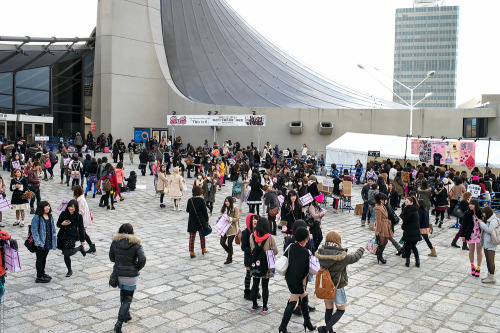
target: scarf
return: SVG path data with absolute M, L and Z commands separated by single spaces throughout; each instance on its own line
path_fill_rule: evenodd
M 253 234 L 255 238 L 256 243 L 259 243 L 264 241 L 265 240 L 269 238 L 270 234 L 268 233 L 262 236 L 262 237 L 257 234 L 257 232 L 254 232 Z

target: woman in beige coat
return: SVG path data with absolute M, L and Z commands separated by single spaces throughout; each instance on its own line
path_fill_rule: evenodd
M 239 213 L 239 209 L 236 207 L 234 207 L 234 200 L 232 196 L 228 196 L 225 200 L 223 206 L 221 210 L 221 215 L 228 214 L 231 224 L 225 235 L 221 236 L 220 241 L 221 245 L 228 254 L 227 258 L 224 264 L 228 264 L 232 263 L 233 248 L 232 244 L 238 232 Z
M 180 168 L 176 167 L 172 169 L 172 174 L 169 180 L 168 185 L 169 191 L 169 195 L 173 200 L 173 210 L 179 210 L 178 205 L 182 196 L 183 188 L 183 180 L 181 176 L 179 174 L 179 169 Z
M 165 208 L 165 206 L 163 203 L 164 198 L 165 194 L 165 189 L 167 189 L 168 183 L 168 179 L 166 173 L 166 168 L 164 164 L 162 164 L 157 174 L 158 175 L 158 179 L 156 191 L 161 194 L 160 195 L 160 208 Z
M 391 222 L 388 217 L 388 212 L 385 206 L 387 202 L 387 197 L 384 193 L 380 193 L 375 196 L 375 200 L 376 204 L 374 209 L 375 213 L 376 221 L 376 226 L 375 235 L 378 240 L 377 257 L 377 262 L 381 262 L 382 264 L 386 264 L 386 261 L 383 257 L 383 252 L 388 241 L 394 234 L 391 227 L 392 226 Z

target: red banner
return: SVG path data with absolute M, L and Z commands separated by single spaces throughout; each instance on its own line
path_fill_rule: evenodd
M 96 131 L 96 121 L 91 121 L 91 131 Z

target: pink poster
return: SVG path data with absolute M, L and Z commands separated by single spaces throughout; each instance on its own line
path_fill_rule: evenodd
M 463 166 L 467 166 L 469 167 L 472 163 L 475 164 L 475 142 L 461 142 L 460 151 L 460 165 Z
M 415 155 L 419 153 L 419 140 L 417 139 L 411 139 L 411 154 L 415 154 Z
M 434 164 L 436 166 L 440 166 L 444 164 L 445 160 L 445 150 L 447 143 L 446 141 L 436 140 L 432 142 L 432 155 L 430 163 Z

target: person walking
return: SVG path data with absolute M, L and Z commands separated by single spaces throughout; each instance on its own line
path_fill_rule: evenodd
M 96 252 L 95 244 L 91 240 L 86 230 L 90 226 L 92 225 L 93 219 L 90 210 L 86 201 L 83 189 L 81 186 L 78 185 L 73 187 L 73 197 L 77 200 L 79 211 L 79 213 L 82 217 L 83 222 L 83 226 L 85 230 L 85 240 L 90 248 L 86 253 L 92 253 Z
M 405 206 L 403 210 L 402 215 L 403 223 L 402 223 L 404 247 L 406 261 L 405 266 L 409 268 L 410 262 L 410 258 L 412 251 L 415 257 L 415 263 L 416 267 L 420 267 L 420 262 L 418 250 L 416 245 L 422 238 L 420 232 L 420 223 L 418 211 L 418 204 L 417 200 L 415 196 L 411 196 L 405 199 Z
M 175 166 L 172 170 L 172 174 L 168 182 L 169 194 L 173 201 L 173 211 L 179 210 L 179 204 L 183 194 L 183 178 L 179 174 L 179 168 Z M 211 203 L 210 215 L 211 213 L 212 215 L 213 203 L 215 200 L 215 189 L 213 189 L 213 197 Z
M 281 218 L 282 224 L 285 223 L 287 224 L 283 225 L 282 231 L 284 235 L 285 241 L 289 237 L 293 235 L 293 225 L 295 221 L 304 218 L 303 208 L 300 203 L 294 190 L 290 190 L 282 206 L 281 211 Z
M 314 254 L 321 244 L 322 239 L 323 239 L 321 227 L 321 222 L 322 218 L 326 215 L 327 211 L 319 206 L 323 202 L 324 194 L 322 194 L 316 197 L 315 197 L 308 209 L 310 217 L 313 221 L 312 225 L 309 229 L 310 234 L 313 236 L 313 252 Z
M 276 235 L 276 231 L 277 227 L 276 222 L 277 215 L 279 212 L 279 201 L 277 197 L 277 191 L 272 188 L 272 184 L 266 184 L 263 186 L 263 190 L 265 193 L 263 197 L 264 204 L 266 208 L 267 217 L 270 224 L 271 235 Z
M 391 227 L 392 225 L 389 219 L 388 212 L 386 206 L 388 199 L 387 195 L 381 193 L 377 193 L 374 198 L 375 202 L 374 210 L 376 219 L 376 225 L 375 234 L 377 241 L 378 245 L 376 254 L 378 263 L 386 264 L 386 261 L 383 257 L 383 253 L 389 239 L 393 237 L 394 233 Z
M 361 195 L 363 202 L 363 208 L 361 220 L 361 226 L 365 226 L 367 217 L 367 214 L 369 214 L 369 212 L 368 193 L 374 183 L 374 179 L 370 177 L 367 181 L 367 184 L 362 187 Z
M 443 182 L 438 182 L 434 191 L 435 201 L 436 218 L 435 225 L 438 225 L 439 228 L 441 228 L 444 220 L 444 216 L 445 212 L 447 212 L 449 208 L 448 198 L 448 194 L 447 190 L 444 186 Z M 439 216 L 441 216 L 441 220 L 439 222 Z
M 204 199 L 202 198 L 203 192 L 202 187 L 194 187 L 192 191 L 192 198 L 189 199 L 187 203 L 186 210 L 189 214 L 187 231 L 190 235 L 189 242 L 189 250 L 191 258 L 196 258 L 196 255 L 194 251 L 194 245 L 196 233 L 199 233 L 202 252 L 202 256 L 207 252 L 205 238 L 202 233 L 202 230 L 208 223 L 209 218 L 206 205 Z
M 35 263 L 37 274 L 35 281 L 35 283 L 46 283 L 50 282 L 52 278 L 45 273 L 46 259 L 50 250 L 56 250 L 57 246 L 56 228 L 55 227 L 50 204 L 46 201 L 41 201 L 38 205 L 34 216 L 31 223 L 31 230 L 34 243 L 36 247 L 36 263 Z
M 203 183 L 203 194 L 206 206 L 209 210 L 211 216 L 212 214 L 213 208 L 213 204 L 215 201 L 215 197 L 217 189 L 217 183 L 218 183 L 217 179 L 214 174 L 210 173 L 209 173 Z
M 270 249 L 276 257 L 278 253 L 277 244 L 275 238 L 270 234 L 269 221 L 265 218 L 262 217 L 258 219 L 255 231 L 251 235 L 249 240 L 250 244 L 252 259 L 252 265 L 250 270 L 253 280 L 251 295 L 253 304 L 251 308 L 253 311 L 261 309 L 263 313 L 268 313 L 268 307 L 269 289 L 268 291 L 269 279 L 274 275 L 274 271 L 271 267 L 270 269 L 267 254 Z M 257 302 L 257 298 L 259 287 L 262 280 L 262 298 L 263 304 L 261 308 Z
M 262 185 L 260 181 L 260 175 L 256 173 L 252 173 L 250 184 L 249 183 L 250 188 L 250 192 L 247 201 L 249 208 L 249 213 L 255 213 L 260 216 L 260 206 L 262 203 L 262 197 L 263 193 L 262 189 Z
M 117 180 L 117 185 L 115 189 L 114 198 L 115 200 L 118 195 L 120 197 L 120 201 L 123 201 L 124 199 L 121 194 L 121 188 L 123 187 L 124 177 L 125 179 L 123 162 L 121 160 L 117 165 L 115 171 L 116 176 Z
M 69 172 L 72 179 L 72 183 L 71 188 L 72 188 L 76 185 L 80 185 L 80 179 L 82 176 L 83 168 L 82 164 L 79 160 L 77 154 L 76 153 L 72 155 L 72 160 L 70 163 L 68 167 Z
M 329 271 L 331 279 L 334 284 L 338 288 L 334 298 L 330 300 L 324 300 L 325 306 L 325 326 L 318 327 L 318 333 L 324 333 L 333 332 L 333 327 L 341 318 L 345 312 L 347 301 L 345 289 L 348 283 L 347 266 L 358 262 L 364 254 L 365 249 L 361 247 L 352 254 L 347 254 L 348 249 L 342 247 L 341 238 L 340 234 L 336 231 L 329 231 L 326 235 L 324 244 L 315 254 L 319 261 L 320 267 Z M 333 314 L 333 308 L 335 304 L 336 310 Z
M 78 131 L 75 136 L 75 140 L 74 141 L 75 147 L 77 150 L 77 152 L 80 152 L 83 145 L 83 139 L 80 133 Z
M 37 205 L 39 204 L 41 200 L 40 191 L 40 185 L 41 181 L 39 180 L 38 175 L 40 171 L 40 165 L 38 161 L 34 161 L 29 171 L 28 172 L 28 184 L 29 190 L 30 190 L 35 194 L 31 197 L 30 202 L 30 214 L 35 214 L 35 208 L 34 204 L 36 198 Z
M 309 273 L 309 252 L 305 247 L 309 237 L 308 229 L 300 227 L 294 232 L 295 243 L 291 244 L 287 251 L 283 255 L 287 256 L 289 264 L 285 276 L 286 282 L 291 295 L 290 296 L 283 314 L 282 320 L 279 328 L 279 332 L 288 333 L 287 327 L 298 300 L 300 297 L 302 314 L 304 319 L 303 325 L 305 330 L 307 329 L 311 331 L 317 330 L 315 326 L 311 323 L 308 304 L 308 295 L 305 289 L 307 277 Z
M 469 202 L 471 198 L 471 193 L 466 191 L 460 199 L 459 203 L 458 204 L 460 211 L 464 214 L 468 209 Z M 457 244 L 458 239 L 460 238 L 461 232 L 463 225 L 463 217 L 458 219 L 460 226 L 460 227 L 453 240 L 451 244 L 451 246 L 457 248 L 461 248 Z M 464 250 L 468 251 L 469 249 L 464 239 L 462 245 L 462 250 Z
M 483 217 L 484 217 L 480 224 L 480 227 L 482 231 L 481 238 L 481 246 L 483 247 L 488 271 L 488 275 L 486 278 L 482 279 L 482 283 L 495 283 L 495 277 L 494 279 L 495 269 L 495 253 L 498 246 L 493 243 L 491 233 L 495 231 L 499 227 L 500 221 L 491 207 L 486 207 L 482 209 Z
M 71 256 L 78 252 L 80 252 L 83 256 L 87 255 L 84 249 L 85 241 L 85 232 L 82 217 L 79 212 L 78 202 L 74 199 L 71 199 L 66 208 L 60 215 L 57 222 L 57 227 L 60 229 L 57 235 L 57 243 L 58 249 L 62 250 L 62 254 L 64 255 L 64 261 L 68 271 L 65 277 L 71 277 L 73 272 L 71 266 Z M 75 247 L 76 240 L 80 240 L 80 246 Z
M 141 244 L 141 239 L 134 235 L 134 231 L 133 227 L 129 222 L 121 225 L 117 233 L 113 235 L 109 253 L 109 260 L 114 263 L 113 269 L 113 273 L 117 278 L 120 291 L 120 306 L 118 314 L 118 319 L 114 327 L 114 331 L 118 333 L 122 332 L 122 325 L 132 319 L 130 312 L 130 308 L 136 288 L 140 272 L 144 267 L 146 263 L 146 257 Z
M 250 269 L 251 267 L 251 254 L 252 250 L 250 246 L 250 237 L 256 229 L 259 216 L 254 214 L 249 213 L 246 217 L 246 229 L 242 231 L 241 244 L 241 249 L 244 253 L 244 265 L 246 269 L 246 273 L 244 281 L 244 298 L 247 300 L 252 300 L 250 285 L 251 279 Z
M 99 166 L 96 159 L 92 158 L 90 165 L 87 171 L 88 174 L 87 179 L 87 184 L 85 192 L 85 196 L 87 196 L 87 192 L 92 188 L 92 185 L 94 187 L 93 192 L 93 197 L 94 199 L 96 194 L 97 188 L 98 176 L 99 170 Z
M 133 160 L 134 160 L 135 149 L 136 145 L 135 146 L 135 141 L 132 139 L 130 143 L 128 145 L 129 157 L 131 165 L 132 164 L 134 164 Z
M 431 252 L 427 255 L 433 257 L 437 257 L 437 254 L 435 249 L 430 241 L 429 236 L 432 232 L 430 228 L 428 207 L 426 203 L 423 199 L 419 199 L 421 200 L 418 200 L 419 207 L 418 214 L 419 212 L 420 230 L 422 237 L 425 241 Z
M 11 201 L 12 209 L 16 211 L 16 221 L 12 226 L 18 226 L 23 227 L 25 219 L 25 210 L 28 209 L 28 200 L 25 195 L 28 190 L 28 180 L 22 176 L 22 173 L 20 169 L 13 169 L 12 173 L 13 177 L 10 184 L 10 190 L 13 191 Z
M 225 200 L 223 206 L 221 210 L 221 215 L 227 214 L 231 225 L 224 235 L 220 239 L 220 243 L 223 248 L 227 253 L 227 258 L 224 264 L 228 264 L 232 263 L 233 249 L 233 245 L 232 245 L 238 231 L 238 227 L 237 225 L 239 221 L 239 211 L 237 207 L 234 207 L 234 201 L 233 197 L 229 196 Z
M 469 246 L 469 258 L 471 266 L 471 272 L 472 276 L 479 277 L 480 275 L 480 268 L 482 260 L 481 232 L 480 225 L 482 221 L 483 215 L 480 208 L 479 203 L 477 199 L 471 199 L 469 203 L 469 209 L 465 211 L 463 221 L 461 235 L 465 240 Z M 474 252 L 476 252 L 477 258 L 477 266 L 474 265 Z

